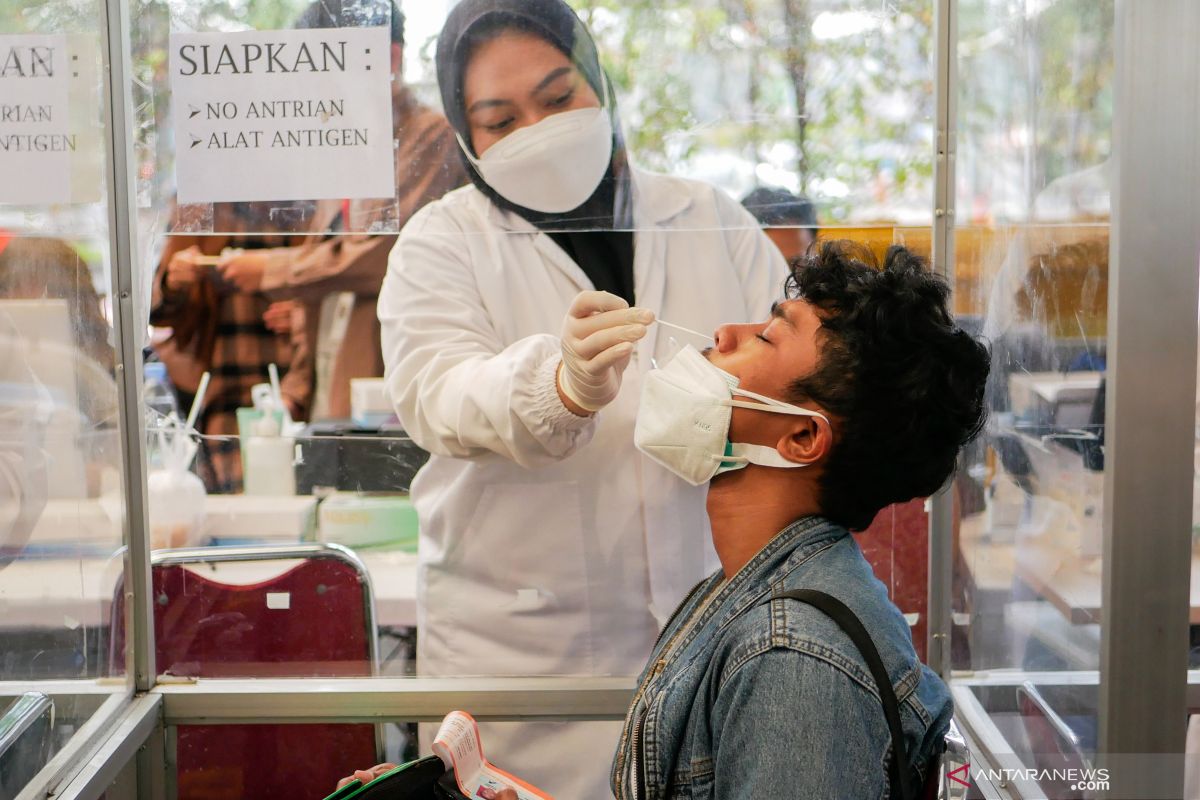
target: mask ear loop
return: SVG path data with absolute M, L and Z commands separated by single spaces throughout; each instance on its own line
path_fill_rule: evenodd
M 791 462 L 784 458 L 773 448 L 761 445 L 730 442 L 729 447 L 736 451 L 740 449 L 741 453 L 730 453 L 719 458 L 722 463 L 731 462 L 741 464 L 751 464 L 779 468 L 798 468 L 810 465 Z M 821 419 L 832 427 L 832 423 L 824 414 L 788 404 L 739 388 L 733 388 L 731 392 L 762 401 L 761 403 L 753 403 L 731 399 L 724 402 L 730 406 L 773 413 L 780 413 L 795 416 L 804 416 Z M 759 457 L 755 461 L 746 453 L 757 453 Z M 709 454 L 712 458 L 717 459 L 715 455 Z
M 832 427 L 832 423 L 827 416 L 819 412 L 808 410 L 739 388 L 733 388 L 732 393 L 751 398 L 760 402 L 754 403 L 731 399 L 727 402 L 732 406 L 752 410 L 765 411 L 769 413 L 781 413 L 796 416 L 807 416 L 822 419 Z

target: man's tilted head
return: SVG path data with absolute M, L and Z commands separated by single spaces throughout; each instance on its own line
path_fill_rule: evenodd
M 953 473 L 958 450 L 978 434 L 985 419 L 984 388 L 990 365 L 988 348 L 955 324 L 948 301 L 950 292 L 945 280 L 929 271 L 923 260 L 901 246 L 891 247 L 881 269 L 868 249 L 845 241 L 830 241 L 795 261 L 785 301 L 777 305 L 767 323 L 725 326 L 717 330 L 717 346 L 707 354 L 712 363 L 737 377 L 740 387 L 827 415 L 832 424 L 735 408 L 730 440 L 774 444 L 785 458 L 817 467 L 816 472 L 800 471 L 816 480 L 821 514 L 856 531 L 865 528 L 884 506 L 937 492 Z
M 955 324 L 949 304 L 950 288 L 918 257 L 899 245 L 890 248 L 880 271 L 867 250 L 835 242 L 796 262 L 788 294 L 813 306 L 820 320 L 818 368 L 790 384 L 791 398 L 816 402 L 837 418 L 836 442 L 821 479 L 821 498 L 825 514 L 855 529 L 865 528 L 883 506 L 935 493 L 952 475 L 958 451 L 978 434 L 985 420 L 984 389 L 991 362 L 986 347 Z

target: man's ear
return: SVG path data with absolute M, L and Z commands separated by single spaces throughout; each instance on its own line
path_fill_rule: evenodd
M 804 416 L 797 416 L 777 443 L 776 449 L 783 458 L 794 463 L 806 465 L 816 465 L 826 461 L 833 449 L 833 436 L 830 424 L 823 418 Z
M 403 45 L 395 43 L 390 44 L 390 70 L 393 75 L 403 75 L 403 54 L 404 50 Z

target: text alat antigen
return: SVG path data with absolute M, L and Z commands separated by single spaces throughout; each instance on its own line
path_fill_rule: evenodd
M 368 129 L 309 129 L 278 131 L 269 137 L 265 131 L 223 132 L 213 133 L 207 138 L 206 149 L 254 149 L 263 147 L 278 148 L 351 147 L 366 147 L 368 143 Z M 197 136 L 193 146 L 206 141 Z

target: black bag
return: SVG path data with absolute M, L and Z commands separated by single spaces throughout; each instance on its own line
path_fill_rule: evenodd
M 365 785 L 355 780 L 330 795 L 324 800 L 469 800 L 459 791 L 453 771 L 447 771 L 439 756 L 430 756 L 397 767 Z
M 815 607 L 834 621 L 851 639 L 866 662 L 874 680 L 882 703 L 892 742 L 892 757 L 889 762 L 890 797 L 902 800 L 916 800 L 910 783 L 911 777 L 907 768 L 908 758 L 900 720 L 899 706 L 889 676 L 876 647 L 865 627 L 855 614 L 841 601 L 821 591 L 805 589 L 786 591 L 773 596 L 769 599 L 793 599 Z

